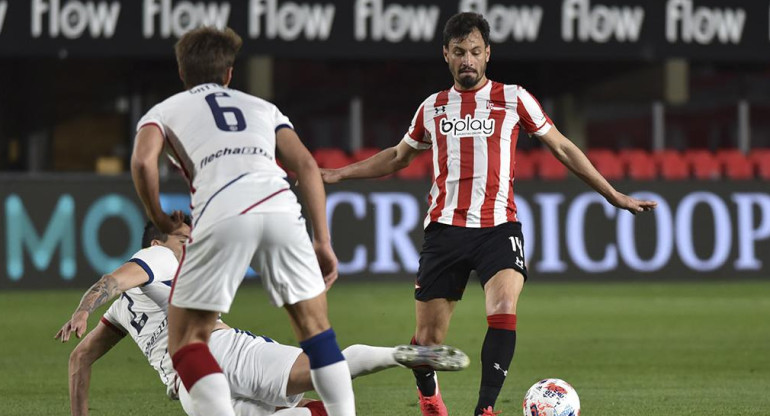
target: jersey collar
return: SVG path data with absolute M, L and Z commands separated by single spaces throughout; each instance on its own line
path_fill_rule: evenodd
M 477 92 L 487 86 L 491 81 L 488 77 L 485 83 L 478 87 L 474 89 L 470 90 L 458 90 L 454 84 L 453 83 L 452 89 L 454 92 L 462 94 L 473 94 Z

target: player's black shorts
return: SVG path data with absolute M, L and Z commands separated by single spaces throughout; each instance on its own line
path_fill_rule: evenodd
M 415 299 L 422 301 L 438 298 L 460 300 L 466 287 L 471 270 L 475 270 L 483 287 L 499 270 L 513 269 L 523 274 L 526 280 L 527 274 L 524 255 L 524 245 L 521 224 L 517 222 L 506 222 L 495 227 L 481 228 L 471 228 L 452 226 L 434 222 L 425 229 L 424 242 L 419 262 L 415 293 Z

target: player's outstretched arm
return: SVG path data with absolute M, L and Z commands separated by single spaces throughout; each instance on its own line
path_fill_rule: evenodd
M 303 199 L 304 204 L 311 221 L 313 233 L 313 244 L 326 285 L 328 289 L 337 278 L 337 258 L 332 248 L 326 213 L 326 199 L 325 192 L 319 169 L 312 156 L 293 129 L 283 128 L 276 133 L 276 144 L 279 161 L 289 170 L 296 173 L 298 180 L 298 187 Z
M 582 180 L 599 193 L 610 203 L 619 208 L 627 210 L 633 214 L 654 209 L 658 203 L 654 201 L 639 200 L 619 192 L 599 173 L 586 156 L 576 145 L 567 138 L 554 126 L 547 133 L 540 137 L 541 141 L 546 144 L 555 157 Z
M 149 218 L 163 233 L 169 234 L 182 225 L 182 218 L 179 214 L 170 216 L 163 211 L 160 204 L 159 189 L 159 180 L 158 161 L 163 149 L 164 141 L 163 135 L 157 126 L 148 125 L 141 128 L 137 134 L 131 160 L 131 173 L 135 188 Z
M 76 416 L 88 416 L 88 393 L 90 384 L 91 370 L 93 363 L 106 353 L 125 336 L 100 322 L 71 353 L 68 366 L 71 415 Z
M 408 166 L 411 162 L 422 150 L 415 149 L 403 140 L 395 146 L 383 150 L 369 158 L 338 169 L 321 169 L 321 173 L 325 183 L 334 183 L 349 179 L 354 179 L 373 178 L 385 176 L 393 173 Z
M 72 316 L 55 335 L 55 339 L 59 339 L 63 342 L 68 342 L 73 331 L 78 339 L 86 332 L 88 318 L 93 311 L 127 290 L 145 283 L 150 279 L 147 273 L 139 264 L 129 262 L 124 264 L 111 273 L 104 275 L 86 291 Z

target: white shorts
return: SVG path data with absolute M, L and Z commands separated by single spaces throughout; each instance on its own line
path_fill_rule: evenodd
M 213 332 L 208 344 L 212 354 L 219 364 L 228 381 L 230 387 L 232 402 L 238 416 L 258 416 L 274 414 L 276 407 L 295 407 L 302 398 L 302 394 L 287 396 L 286 392 L 291 370 L 302 351 L 300 348 L 280 344 L 260 336 L 256 336 L 246 331 L 235 329 L 221 329 Z M 183 385 L 179 383 L 179 396 L 182 406 L 188 414 L 193 415 L 190 398 Z
M 293 407 L 301 400 L 302 394 L 287 397 L 286 393 L 290 372 L 297 359 L 302 352 L 300 348 L 280 344 L 266 338 L 237 329 L 224 329 L 213 332 L 209 342 L 209 349 L 227 377 L 233 398 L 255 401 L 272 406 Z
M 180 263 L 180 268 L 171 293 L 171 304 L 178 307 L 227 313 L 250 264 L 259 273 L 263 285 L 272 303 L 279 307 L 316 297 L 325 291 L 325 284 L 303 218 L 295 213 L 249 213 L 224 219 L 201 230 L 194 228 Z

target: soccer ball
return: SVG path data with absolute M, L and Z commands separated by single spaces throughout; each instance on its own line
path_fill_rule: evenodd
M 523 412 L 524 416 L 580 416 L 580 402 L 576 391 L 571 385 L 560 379 L 544 379 L 534 384 L 526 393 L 523 404 Z

